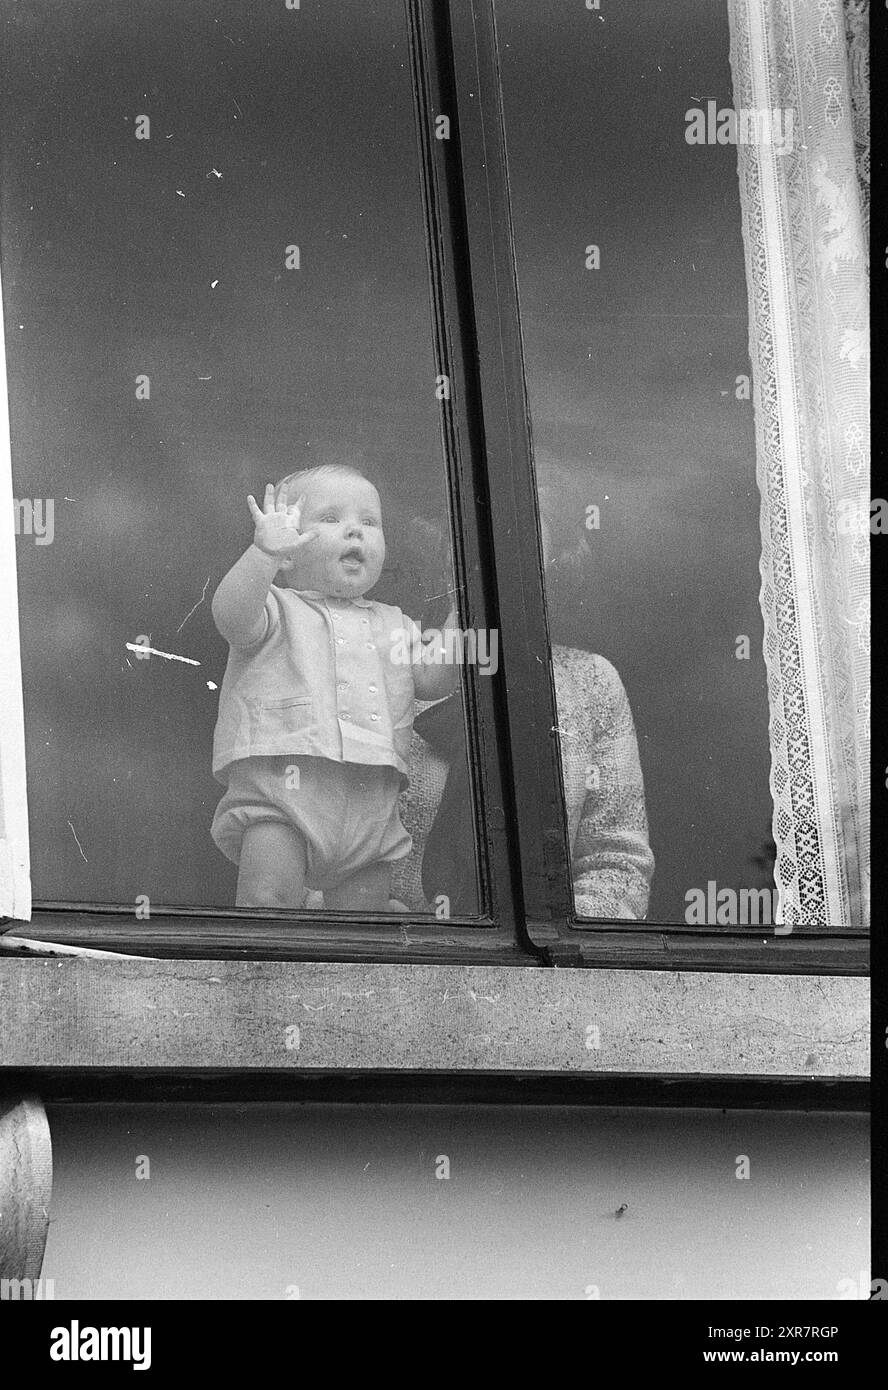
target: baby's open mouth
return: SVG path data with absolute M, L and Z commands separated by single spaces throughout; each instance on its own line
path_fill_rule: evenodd
M 358 546 L 354 546 L 345 550 L 340 557 L 341 562 L 348 563 L 346 562 L 364 563 L 364 553 L 362 548 Z

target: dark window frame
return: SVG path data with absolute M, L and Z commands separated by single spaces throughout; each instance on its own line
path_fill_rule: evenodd
M 259 916 L 236 909 L 153 909 L 150 922 L 135 922 L 132 913 L 91 904 L 40 904 L 26 933 L 29 938 L 108 950 L 180 958 L 541 964 L 644 969 L 826 975 L 866 974 L 870 942 L 860 934 L 795 931 L 787 937 L 762 928 L 722 931 L 665 924 L 579 921 L 574 914 L 542 561 L 515 269 L 494 0 L 405 0 L 416 110 L 436 362 L 452 383 L 451 400 L 442 404 L 442 429 L 455 527 L 454 552 L 464 625 L 499 628 L 502 672 L 481 693 L 477 673 L 467 667 L 466 696 L 473 726 L 469 749 L 484 910 L 478 918 L 439 921 L 386 913 L 363 922 L 341 913 L 269 913 Z M 450 140 L 434 139 L 434 117 L 440 112 L 451 119 Z M 490 555 L 490 569 L 471 558 Z

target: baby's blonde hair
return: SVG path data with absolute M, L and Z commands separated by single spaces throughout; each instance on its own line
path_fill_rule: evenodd
M 279 481 L 275 489 L 275 497 L 276 503 L 285 494 L 288 502 L 293 501 L 314 481 L 318 478 L 337 475 L 350 477 L 370 482 L 359 469 L 350 464 L 328 463 L 292 472 Z

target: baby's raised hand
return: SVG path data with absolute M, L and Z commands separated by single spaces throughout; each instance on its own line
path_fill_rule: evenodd
M 279 560 L 281 568 L 291 567 L 297 551 L 317 537 L 318 533 L 315 528 L 303 533 L 300 529 L 301 511 L 305 496 L 301 496 L 294 505 L 288 506 L 284 496 L 275 501 L 275 487 L 270 483 L 266 486 L 262 510 L 251 495 L 247 497 L 248 504 L 255 526 L 254 545 L 265 553 Z

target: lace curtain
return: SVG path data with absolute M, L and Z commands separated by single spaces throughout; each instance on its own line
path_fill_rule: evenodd
M 869 185 L 866 0 L 729 0 L 735 109 L 782 117 L 771 129 L 792 133 L 784 143 L 759 137 L 737 148 L 748 285 L 762 535 L 761 590 L 770 708 L 771 768 L 777 882 L 785 925 L 845 929 L 867 926 L 869 805 L 869 587 L 867 210 Z

